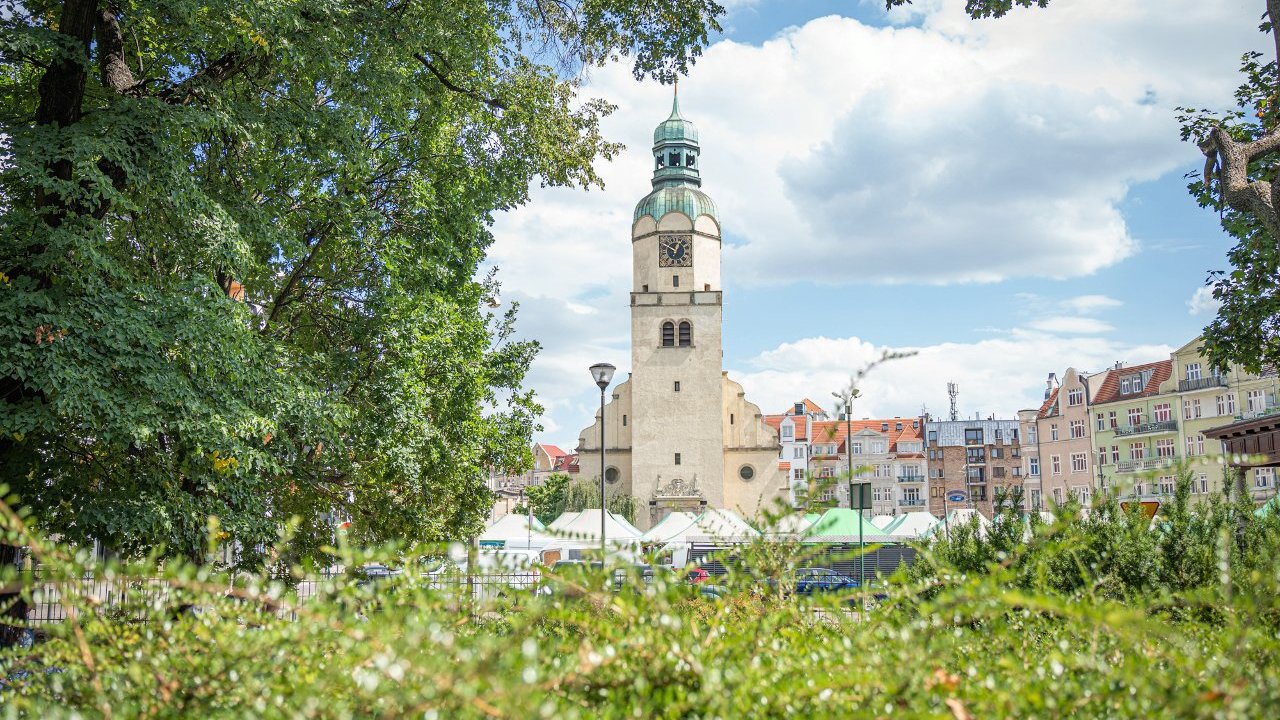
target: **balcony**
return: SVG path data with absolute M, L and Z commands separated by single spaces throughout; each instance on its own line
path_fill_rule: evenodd
M 905 474 L 898 476 L 897 481 L 900 483 L 922 483 L 926 481 L 925 476 L 917 474 Z
M 1177 423 L 1174 419 L 1168 421 L 1152 422 L 1135 425 L 1117 427 L 1113 429 L 1116 436 L 1126 436 L 1139 435 L 1177 431 Z
M 1193 379 L 1188 379 L 1180 380 L 1178 386 L 1179 392 L 1184 392 L 1214 388 L 1219 387 L 1227 387 L 1228 383 L 1226 378 L 1222 376 L 1212 376 Z
M 1244 411 L 1241 415 L 1235 416 L 1241 420 L 1249 420 L 1274 415 L 1280 412 L 1280 406 L 1278 406 L 1273 398 L 1267 397 L 1265 405 L 1262 409 L 1248 410 Z
M 921 498 L 907 499 L 906 498 L 899 500 L 898 505 L 905 507 L 923 507 L 925 504 L 925 499 Z
M 1137 460 L 1129 460 L 1121 461 L 1116 464 L 1116 471 L 1119 473 L 1129 473 L 1142 472 L 1163 469 L 1172 466 L 1177 460 L 1176 456 L 1148 458 Z

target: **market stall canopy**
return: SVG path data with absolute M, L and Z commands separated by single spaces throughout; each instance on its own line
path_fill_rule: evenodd
M 548 526 L 548 533 L 557 539 L 557 544 L 598 544 L 600 540 L 601 520 L 601 509 L 586 509 L 581 511 L 564 513 Z M 618 545 L 634 545 L 639 544 L 641 533 L 622 517 L 613 513 L 608 513 L 605 519 L 605 532 L 606 542 Z
M 874 525 L 858 511 L 845 508 L 833 508 L 824 513 L 809 529 L 805 534 L 804 542 L 823 543 L 858 543 L 860 538 L 865 543 L 895 543 L 901 540 Z
M 501 544 L 525 546 L 548 541 L 552 538 L 545 531 L 545 527 L 535 517 L 530 524 L 530 518 L 522 514 L 507 514 L 487 527 L 478 539 L 482 548 L 492 544 L 502 548 Z
M 911 512 L 899 516 L 892 525 L 884 529 L 889 534 L 904 539 L 919 539 L 928 535 L 941 520 L 927 512 Z
M 935 525 L 933 532 L 942 535 L 947 535 L 949 529 L 967 525 L 977 522 L 977 536 L 985 538 L 992 522 L 975 509 L 958 509 L 950 512 L 943 521 Z
M 885 515 L 877 515 L 871 518 L 870 522 L 882 530 L 888 531 L 890 527 L 900 523 L 901 516 Z
M 643 534 L 641 538 L 644 543 L 669 543 L 673 537 L 677 537 L 696 522 L 697 518 L 694 514 L 681 511 L 677 511 L 669 514 L 651 529 Z
M 769 536 L 796 536 L 801 535 L 811 527 L 813 523 L 819 516 L 813 515 L 812 520 L 808 515 L 791 514 L 780 517 L 765 529 L 764 533 Z

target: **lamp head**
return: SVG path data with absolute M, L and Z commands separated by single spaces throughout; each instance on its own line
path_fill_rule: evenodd
M 610 385 L 616 369 L 612 364 L 604 363 L 598 363 L 593 365 L 589 369 L 594 381 L 602 391 Z

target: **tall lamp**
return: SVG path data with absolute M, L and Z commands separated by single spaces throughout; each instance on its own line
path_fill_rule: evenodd
M 601 503 L 601 547 L 602 551 L 601 562 L 603 567 L 607 554 L 605 539 L 606 527 L 605 475 L 606 471 L 605 436 L 605 391 L 612 381 L 616 368 L 612 364 L 604 363 L 596 363 L 589 368 L 592 377 L 600 390 L 600 481 Z

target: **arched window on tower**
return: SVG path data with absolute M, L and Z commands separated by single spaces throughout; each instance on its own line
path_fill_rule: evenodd
M 686 152 L 685 157 L 685 166 L 692 169 L 695 165 L 695 155 Z
M 675 328 L 674 323 L 670 321 L 667 321 L 662 324 L 661 333 L 661 343 L 663 347 L 673 347 L 675 344 Z
M 691 327 L 691 323 L 687 321 L 682 321 L 679 325 L 679 345 L 682 347 L 687 347 L 691 346 L 691 338 L 692 334 Z
M 680 165 L 681 153 L 677 151 L 668 153 L 668 165 L 672 167 L 679 167 Z
M 664 156 L 660 153 L 655 157 L 656 165 L 656 169 L 662 169 L 664 166 Z

